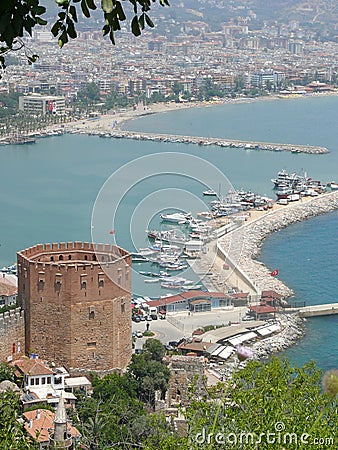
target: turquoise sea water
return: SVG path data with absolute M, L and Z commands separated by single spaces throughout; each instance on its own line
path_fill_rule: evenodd
M 34 145 L 0 147 L 0 176 L 1 184 L 0 207 L 0 266 L 14 263 L 16 251 L 39 242 L 90 240 L 92 212 L 97 195 L 107 178 L 122 166 L 142 156 L 166 152 L 183 153 L 200 157 L 214 164 L 225 174 L 236 188 L 251 189 L 262 194 L 273 195 L 270 179 L 282 168 L 292 171 L 306 170 L 310 176 L 328 181 L 338 180 L 338 134 L 336 121 L 338 108 L 338 96 L 297 100 L 267 101 L 247 104 L 210 107 L 149 116 L 130 123 L 128 127 L 146 131 L 169 132 L 279 142 L 291 142 L 327 146 L 331 154 L 318 156 L 220 148 L 178 144 L 102 139 L 95 137 L 69 135 L 38 140 Z M 338 252 L 336 233 L 338 214 L 334 213 L 295 225 L 270 237 L 263 248 L 262 258 L 272 268 L 279 267 L 281 278 L 289 284 L 301 300 L 305 298 L 307 302 L 336 301 L 337 285 L 334 269 Z M 204 204 L 200 194 L 205 187 L 199 181 L 203 176 L 196 170 L 196 181 L 184 176 L 178 177 L 170 174 L 139 180 L 139 173 L 151 163 L 144 158 L 123 173 L 123 179 L 130 187 L 119 206 L 114 225 L 116 242 L 130 250 L 147 245 L 143 233 L 152 216 L 147 218 L 148 210 L 144 200 L 149 198 L 154 210 L 186 203 L 184 210 L 199 211 Z M 288 354 L 296 361 L 302 362 L 314 357 L 323 369 L 337 365 L 337 317 L 308 320 L 308 336 Z M 177 156 L 177 171 L 184 173 L 192 168 Z M 161 166 L 161 158 L 151 168 L 164 174 L 166 167 Z M 218 185 L 219 180 L 206 173 L 205 182 Z M 113 242 L 108 229 L 102 234 L 102 241 Z M 159 198 L 150 197 L 154 191 L 162 192 Z M 154 284 L 151 288 L 153 296 L 158 289 Z M 113 183 L 112 197 L 118 186 Z M 135 288 L 139 294 L 141 288 L 139 284 Z M 129 222 L 134 223 L 134 229 L 130 229 Z M 136 215 L 141 208 L 144 214 Z M 187 201 L 182 193 L 188 193 Z M 315 243 L 317 250 L 312 253 Z M 311 235 L 312 241 L 306 240 Z
M 307 305 L 330 303 L 337 302 L 338 283 L 337 272 L 338 240 L 338 210 L 291 226 L 269 236 L 263 247 L 261 258 L 268 266 L 281 268 L 279 275 L 295 292 L 295 300 L 305 301 Z M 312 358 L 316 360 L 324 370 L 338 366 L 338 315 L 308 319 L 306 324 L 307 334 L 297 345 L 286 351 L 291 360 L 300 364 L 305 362 Z

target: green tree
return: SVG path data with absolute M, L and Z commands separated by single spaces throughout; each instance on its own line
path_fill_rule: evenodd
M 115 445 L 120 442 L 137 442 L 137 437 L 133 431 L 134 423 L 141 417 L 146 414 L 144 406 L 137 397 L 136 390 L 136 383 L 125 376 L 121 376 L 116 373 L 112 373 L 103 377 L 94 376 L 93 381 L 93 395 L 90 397 L 83 396 L 78 398 L 77 411 L 72 417 L 73 421 L 79 428 L 84 437 L 84 442 L 91 449 L 105 449 Z
M 189 423 L 189 449 L 210 449 L 219 448 L 216 437 L 217 433 L 221 433 L 221 438 L 226 440 L 227 448 L 252 450 L 257 448 L 257 442 L 261 436 L 260 449 L 267 450 L 272 447 L 267 438 L 267 433 L 271 433 L 270 439 L 278 437 L 279 431 L 282 440 L 280 448 L 284 450 L 305 449 L 318 449 L 314 442 L 314 438 L 333 438 L 333 443 L 338 426 L 337 403 L 337 397 L 331 397 L 323 392 L 321 384 L 322 374 L 313 361 L 300 368 L 292 367 L 286 359 L 280 359 L 275 357 L 267 362 L 250 362 L 246 368 L 236 373 L 227 387 L 216 389 L 210 394 L 210 398 L 200 399 L 193 399 L 186 415 Z M 243 448 L 238 443 L 242 432 L 246 441 Z M 208 444 L 207 439 L 203 440 L 203 433 L 206 437 L 210 433 L 211 437 Z M 335 448 L 328 446 L 324 446 L 320 448 Z
M 14 369 L 15 368 L 11 367 L 5 363 L 0 363 L 0 382 L 7 380 L 14 382 Z
M 22 424 L 17 421 L 20 415 L 20 401 L 18 395 L 11 391 L 6 391 L 0 394 L 0 436 L 1 450 L 32 450 L 36 447 L 27 440 Z
M 83 88 L 78 91 L 77 100 L 81 103 L 85 105 L 91 105 L 96 102 L 100 101 L 100 90 L 98 85 L 93 82 L 89 83 L 87 83 Z
M 156 339 L 150 338 L 151 339 L 147 339 L 143 346 L 143 351 L 149 353 L 150 359 L 156 361 L 162 362 L 162 360 L 165 354 L 165 351 L 163 345 L 160 341 Z
M 235 77 L 235 84 L 234 88 L 235 92 L 241 92 L 245 87 L 245 80 L 243 75 L 239 75 Z
M 163 357 L 164 351 L 162 344 L 157 339 L 148 339 L 144 346 L 145 351 L 138 355 L 134 354 L 128 368 L 128 374 L 133 383 L 135 383 L 138 398 L 152 407 L 154 407 L 155 401 L 155 392 L 160 390 L 163 397 L 167 389 L 170 376 L 170 371 L 165 364 L 161 362 Z
M 47 26 L 47 21 L 41 17 L 46 13 L 46 8 L 40 4 L 40 0 L 0 0 L 0 44 L 0 65 L 5 66 L 4 55 L 14 50 L 24 49 L 29 62 L 33 63 L 39 57 L 30 52 L 23 42 L 22 38 L 27 35 L 32 35 L 33 29 L 37 26 Z M 168 0 L 128 0 L 123 7 L 121 0 L 101 0 L 101 8 L 103 15 L 103 24 L 102 31 L 104 36 L 108 35 L 111 43 L 115 44 L 115 32 L 121 29 L 121 23 L 127 19 L 127 15 L 131 18 L 130 25 L 131 32 L 138 37 L 146 26 L 153 27 L 154 25 L 148 13 L 151 9 L 152 2 L 156 1 L 162 6 L 169 6 Z M 94 0 L 55 0 L 58 10 L 57 19 L 51 29 L 61 48 L 68 41 L 77 37 L 76 25 L 78 21 L 78 15 L 80 11 L 85 18 L 90 18 L 92 11 L 98 9 Z

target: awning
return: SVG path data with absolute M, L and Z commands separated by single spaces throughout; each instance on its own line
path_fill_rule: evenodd
M 252 339 L 257 338 L 257 334 L 254 332 L 249 332 L 244 334 L 236 336 L 227 340 L 229 343 L 230 344 L 235 347 L 238 345 L 239 345 L 244 342 L 248 341 Z

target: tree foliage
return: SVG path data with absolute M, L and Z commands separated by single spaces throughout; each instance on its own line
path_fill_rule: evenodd
M 228 387 L 215 392 L 212 399 L 193 400 L 187 414 L 190 428 L 190 449 L 217 448 L 222 440 L 228 449 L 244 448 L 248 450 L 259 448 L 263 450 L 269 450 L 273 442 L 279 444 L 282 450 L 296 449 L 334 448 L 335 436 L 338 425 L 337 404 L 337 397 L 332 397 L 323 392 L 321 384 L 322 374 L 313 361 L 300 368 L 292 367 L 286 359 L 273 358 L 266 363 L 250 362 L 246 368 L 236 373 Z M 320 446 L 315 439 L 333 439 Z
M 0 382 L 4 381 L 5 380 L 10 380 L 8 381 L 14 382 L 14 368 L 3 362 L 4 363 L 0 363 Z
M 11 391 L 6 391 L 0 394 L 0 436 L 1 450 L 31 450 L 36 447 L 29 443 L 24 432 L 23 427 L 18 421 L 20 414 L 20 403 L 18 395 Z
M 27 34 L 31 36 L 33 29 L 37 26 L 47 26 L 47 21 L 42 17 L 46 12 L 46 7 L 42 6 L 40 0 L 0 0 L 0 66 L 5 67 L 4 53 L 24 48 L 29 62 L 34 63 L 39 55 L 30 53 L 21 39 Z M 103 21 L 102 32 L 104 36 L 108 35 L 110 42 L 115 45 L 115 32 L 121 29 L 121 23 L 127 20 L 127 14 L 131 17 L 130 25 L 131 33 L 138 37 L 146 26 L 155 27 L 149 15 L 153 3 L 158 3 L 162 6 L 169 6 L 168 0 L 130 0 L 126 2 L 128 6 L 122 6 L 121 0 L 101 0 L 99 6 L 103 14 Z M 51 31 L 62 48 L 69 40 L 77 37 L 76 27 L 79 13 L 89 20 L 91 13 L 98 8 L 94 0 L 54 0 L 60 10 Z

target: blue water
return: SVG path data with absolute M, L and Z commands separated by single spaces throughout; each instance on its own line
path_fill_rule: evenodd
M 12 264 L 16 258 L 16 251 L 39 242 L 53 242 L 91 239 L 91 220 L 96 198 L 102 186 L 109 176 L 126 164 L 142 156 L 174 151 L 175 168 L 182 173 L 194 172 L 195 166 L 182 160 L 181 153 L 197 156 L 211 162 L 225 174 L 235 188 L 251 189 L 262 194 L 273 195 L 270 179 L 282 168 L 292 171 L 306 170 L 310 176 L 328 181 L 338 180 L 338 130 L 335 122 L 338 110 L 338 97 L 326 97 L 283 101 L 268 101 L 249 104 L 220 106 L 155 115 L 140 119 L 128 125 L 140 130 L 214 136 L 280 142 L 294 142 L 323 145 L 330 149 L 331 154 L 319 156 L 232 149 L 179 144 L 102 139 L 93 136 L 71 135 L 38 140 L 34 145 L 0 147 L 0 176 L 1 184 L 0 207 L 0 266 Z M 221 178 L 206 171 L 196 170 L 195 177 L 164 175 L 168 167 L 158 159 L 156 164 L 144 158 L 124 172 L 121 181 L 112 184 L 108 199 L 112 203 L 120 185 L 126 183 L 130 188 L 119 205 L 115 219 L 104 223 L 101 241 L 115 242 L 131 250 L 147 245 L 143 231 L 158 220 L 153 213 L 164 207 L 178 206 L 195 212 L 204 208 L 202 194 L 206 184 L 216 189 L 220 183 L 224 194 L 227 187 Z M 334 213 L 292 226 L 270 237 L 264 246 L 262 258 L 272 268 L 279 267 L 281 278 L 297 293 L 297 298 L 311 302 L 336 301 L 337 283 L 334 268 L 338 252 L 336 232 L 338 214 Z M 337 317 L 308 320 L 308 335 L 289 353 L 293 360 L 301 362 L 314 357 L 322 368 L 337 366 Z M 149 167 L 163 174 L 140 180 L 140 173 Z M 148 285 L 151 295 L 164 295 L 156 285 Z M 134 291 L 141 294 L 145 285 L 135 279 Z M 109 235 L 109 228 L 115 228 L 115 236 Z M 160 192 L 159 198 L 151 195 Z
M 262 251 L 261 260 L 271 267 L 279 267 L 279 277 L 285 281 L 295 292 L 294 301 L 305 301 L 307 305 L 331 303 L 337 302 L 338 282 L 337 274 L 338 238 L 337 232 L 338 224 L 338 210 L 291 226 L 271 235 L 264 244 Z M 338 366 L 337 344 L 338 340 L 338 315 L 333 316 L 313 318 L 307 320 L 307 334 L 297 345 L 286 352 L 292 361 L 301 364 L 312 358 L 319 362 L 323 370 Z

